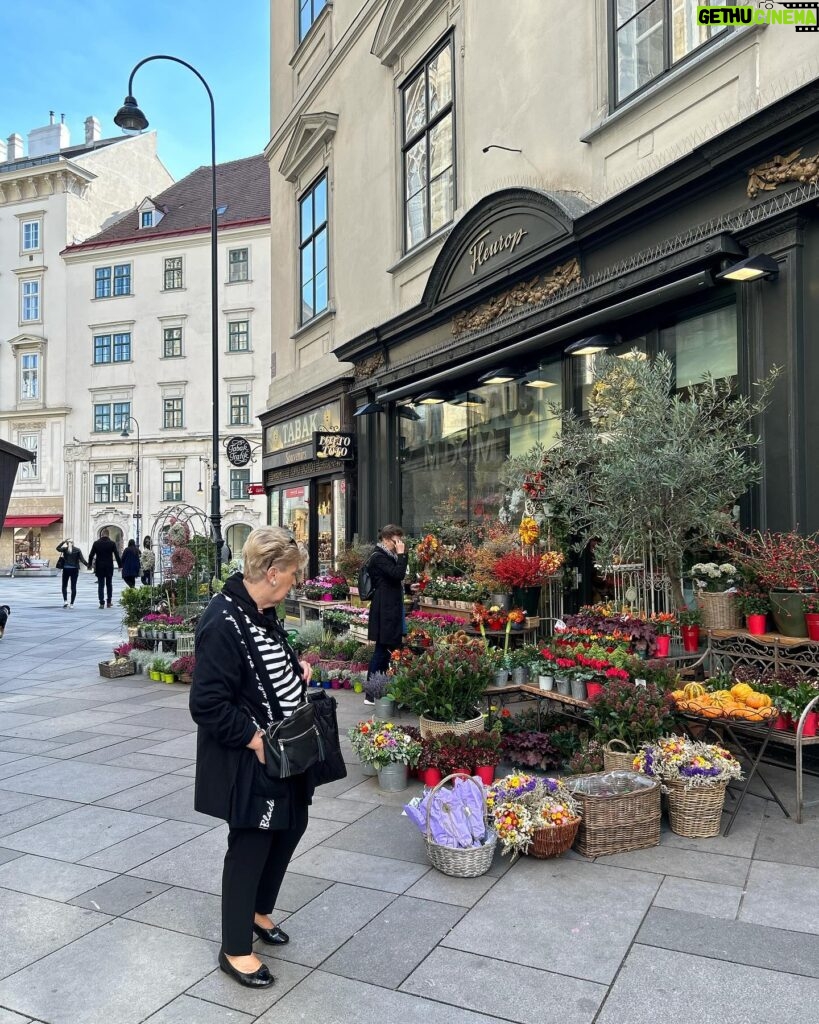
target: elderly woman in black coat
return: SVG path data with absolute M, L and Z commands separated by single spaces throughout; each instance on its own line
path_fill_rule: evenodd
M 404 532 L 400 526 L 388 524 L 379 531 L 379 541 L 368 561 L 368 568 L 374 589 L 370 608 L 368 624 L 368 638 L 375 641 L 375 648 L 369 665 L 368 676 L 378 672 L 385 672 L 389 666 L 392 651 L 401 646 L 404 628 L 403 583 L 407 570 L 408 559 L 403 538 Z
M 194 803 L 196 810 L 226 820 L 230 827 L 223 872 L 221 969 L 244 986 L 267 987 L 275 979 L 252 951 L 253 933 L 267 944 L 278 945 L 288 942 L 288 936 L 269 918 L 290 860 L 307 824 L 312 785 L 307 774 L 272 780 L 264 771 L 263 731 L 274 721 L 288 717 L 303 700 L 312 669 L 295 655 L 274 609 L 289 591 L 303 567 L 306 556 L 287 530 L 264 526 L 251 533 L 243 549 L 244 573 L 231 576 L 203 613 L 196 631 L 194 676 L 190 694 L 190 711 L 199 728 Z

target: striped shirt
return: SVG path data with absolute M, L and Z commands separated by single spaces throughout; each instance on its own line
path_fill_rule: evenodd
M 301 702 L 303 685 L 301 679 L 297 676 L 287 653 L 279 643 L 256 625 L 242 612 L 243 617 L 267 671 L 268 679 L 271 687 L 274 691 L 285 717 L 289 717 Z

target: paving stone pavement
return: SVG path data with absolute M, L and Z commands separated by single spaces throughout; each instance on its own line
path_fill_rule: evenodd
M 82 577 L 75 610 L 62 609 L 57 580 L 0 580 L 0 601 L 13 609 L 0 649 L 0 1024 L 286 1024 L 309 1021 L 313 1024 L 498 1024 L 655 1024 L 659 1020 L 721 1024 L 813 1021 L 819 993 L 819 814 L 813 809 L 802 827 L 785 820 L 774 804 L 749 796 L 728 839 L 686 840 L 664 831 L 661 847 L 589 862 L 573 853 L 554 861 L 496 859 L 488 875 L 475 879 L 451 879 L 430 868 L 421 839 L 400 811 L 401 795 L 385 794 L 351 762 L 348 778 L 317 793 L 309 827 L 283 885 L 275 917 L 286 922 L 292 942 L 275 953 L 259 948 L 278 981 L 263 993 L 242 989 L 216 969 L 224 824 L 192 810 L 194 727 L 187 713 L 187 688 L 153 683 L 142 675 L 112 681 L 98 676 L 97 665 L 124 636 L 119 609 L 99 610 L 90 580 Z M 338 693 L 343 728 L 366 712 L 358 695 Z M 773 769 L 771 775 L 792 803 L 793 773 Z M 817 797 L 817 781 L 810 777 L 808 797 Z

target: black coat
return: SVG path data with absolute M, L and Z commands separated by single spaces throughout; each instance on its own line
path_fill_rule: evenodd
M 123 552 L 121 564 L 123 577 L 134 577 L 139 576 L 141 572 L 140 555 L 139 549 L 127 547 Z
M 254 752 L 246 747 L 259 729 L 270 725 L 270 717 L 259 687 L 263 686 L 268 704 L 275 708 L 268 680 L 259 680 L 240 633 L 231 616 L 231 609 L 243 608 L 253 623 L 271 633 L 278 621 L 273 609 L 261 615 L 247 593 L 240 574 L 235 574 L 226 583 L 223 591 L 210 601 L 197 626 L 195 644 L 195 666 L 189 700 L 191 714 L 198 727 L 194 806 L 197 811 L 228 821 L 231 827 L 283 829 L 295 827 L 297 807 L 309 802 L 314 788 L 304 774 L 287 780 L 269 780 Z
M 408 557 L 406 553 L 398 556 L 396 560 L 381 548 L 376 547 L 369 560 L 368 567 L 374 590 L 370 607 L 368 627 L 368 638 L 391 647 L 400 646 L 403 632 L 403 581 L 407 571 Z
M 61 553 L 63 560 L 63 568 L 67 570 L 79 570 L 80 563 L 88 567 L 88 562 L 86 561 L 80 548 L 76 546 L 72 547 L 71 552 L 67 548 L 67 542 L 65 540 L 57 546 L 56 550 Z
M 105 577 L 113 574 L 114 560 L 119 568 L 121 564 L 120 557 L 115 543 L 109 537 L 100 537 L 94 543 L 89 553 L 88 566 L 92 568 L 96 575 Z

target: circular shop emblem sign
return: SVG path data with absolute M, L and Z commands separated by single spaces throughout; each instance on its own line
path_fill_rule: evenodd
M 228 459 L 231 464 L 235 466 L 240 467 L 247 465 L 251 459 L 251 446 L 248 440 L 240 436 L 230 437 L 226 443 L 226 450 Z

